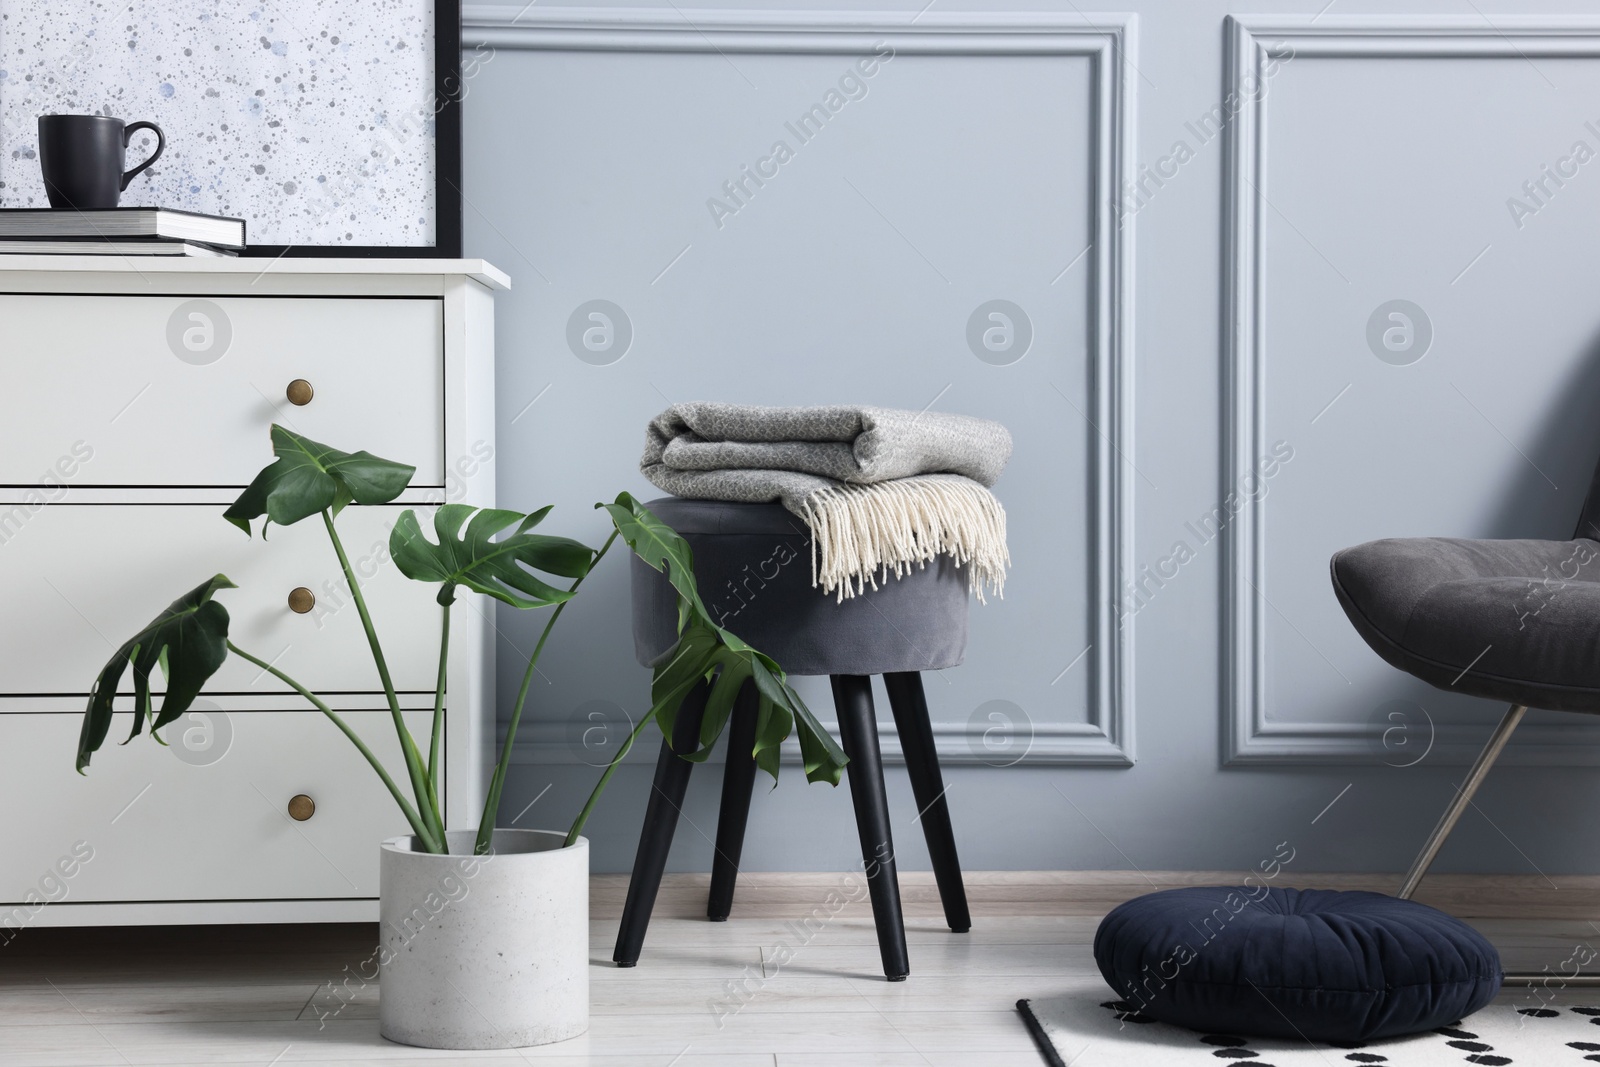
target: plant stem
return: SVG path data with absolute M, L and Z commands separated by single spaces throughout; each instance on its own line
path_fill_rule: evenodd
M 609 764 L 596 784 L 587 801 L 572 825 L 564 841 L 563 847 L 570 847 L 575 843 L 588 819 L 616 769 L 631 749 L 636 739 L 646 726 L 655 719 L 657 709 L 653 707 L 641 719 L 617 754 Z
M 446 691 L 449 641 L 450 636 L 451 604 L 443 605 L 443 614 L 439 660 L 427 775 L 430 784 L 436 793 L 439 785 L 439 775 L 442 770 L 440 759 L 444 721 L 444 707 Z
M 531 655 L 520 686 L 518 695 L 502 746 L 500 758 L 492 777 L 475 845 L 475 854 L 484 854 L 490 845 L 501 796 L 510 765 L 513 744 L 530 686 L 539 658 L 552 631 L 570 599 L 555 607 Z M 617 538 L 618 532 L 615 528 L 591 562 L 588 570 L 569 587 L 568 594 L 575 593 L 584 580 L 598 565 Z
M 287 684 L 316 707 L 336 725 L 356 747 L 374 769 L 391 793 L 418 837 L 430 853 L 443 853 L 445 849 L 441 840 L 436 839 L 378 759 L 347 723 L 325 703 L 297 681 L 267 662 L 241 649 L 230 640 L 226 647 L 236 655 L 256 665 Z
M 326 508 L 321 513 L 327 531 L 352 594 L 382 683 L 400 743 L 418 808 L 425 823 L 438 841 L 445 842 L 443 821 L 429 787 L 427 774 L 414 741 L 403 719 L 394 685 L 362 592 L 335 527 L 331 510 Z

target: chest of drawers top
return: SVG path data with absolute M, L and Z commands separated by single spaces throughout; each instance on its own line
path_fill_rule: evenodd
M 510 289 L 510 277 L 482 259 L 279 258 L 275 259 L 236 257 L 217 258 L 37 255 L 32 256 L 0 255 L 0 292 L 81 292 L 154 293 L 175 292 L 300 293 L 330 295 L 357 295 L 368 292 L 396 295 L 440 295 L 449 279 L 467 278 L 491 290 Z

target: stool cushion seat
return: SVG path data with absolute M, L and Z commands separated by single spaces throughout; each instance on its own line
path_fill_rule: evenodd
M 961 664 L 966 646 L 969 587 L 967 575 L 946 555 L 897 579 L 891 574 L 877 586 L 840 602 L 812 584 L 810 531 L 804 522 L 779 504 L 752 504 L 667 497 L 649 502 L 646 507 L 691 544 L 699 595 L 717 623 L 778 662 L 789 675 L 879 674 L 942 669 Z M 635 652 L 640 663 L 652 667 L 677 641 L 676 595 L 666 577 L 634 557 L 631 564 Z
M 1386 662 L 1440 688 L 1532 707 L 1600 713 L 1600 543 L 1587 539 L 1568 541 L 1407 538 L 1377 540 L 1342 550 L 1331 558 L 1334 592 L 1359 634 Z
M 1350 1043 L 1421 1032 L 1454 1023 L 1489 1004 L 1500 988 L 1503 974 L 1496 948 L 1468 924 L 1426 905 L 1374 893 L 1278 888 L 1262 884 L 1252 887 L 1192 887 L 1149 894 L 1118 906 L 1101 923 L 1094 941 L 1095 960 L 1108 983 L 1143 1016 L 1205 1032 Z

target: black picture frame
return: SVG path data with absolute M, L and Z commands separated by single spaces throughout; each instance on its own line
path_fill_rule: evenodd
M 461 107 L 464 91 L 461 73 L 461 0 L 434 0 L 435 202 L 435 241 L 433 245 L 249 245 L 238 254 L 242 257 L 281 258 L 459 258 L 463 255 L 462 132 Z

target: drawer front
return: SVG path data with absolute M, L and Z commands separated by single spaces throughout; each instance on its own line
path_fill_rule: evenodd
M 275 420 L 315 440 L 349 451 L 363 450 L 418 467 L 415 485 L 442 485 L 443 419 L 442 302 L 436 299 L 355 299 L 135 296 L 0 295 L 0 485 L 68 484 L 110 486 L 244 486 L 272 458 L 267 429 Z M 313 396 L 303 407 L 286 400 L 287 386 L 298 378 L 310 383 Z
M 145 737 L 98 752 L 85 777 L 75 773 L 72 760 L 81 718 L 75 714 L 0 714 L 0 797 L 8 811 L 28 814 L 10 821 L 0 873 L 0 901 L 13 906 L 33 895 L 62 907 L 74 902 L 111 901 L 374 897 L 377 893 L 379 841 L 410 828 L 372 769 L 334 725 L 318 712 L 219 712 L 200 708 L 197 718 L 181 720 L 164 730 L 167 748 Z M 387 712 L 354 712 L 344 716 L 402 784 L 407 779 Z M 315 809 L 305 822 L 288 818 L 288 802 L 301 793 L 311 798 Z M 413 712 L 407 723 L 425 751 L 429 715 Z
M 110 654 L 177 597 L 219 572 L 239 585 L 216 596 L 229 610 L 231 640 L 321 694 L 382 690 L 357 611 L 344 586 L 341 570 L 320 518 L 269 530 L 267 541 L 246 535 L 223 519 L 217 505 L 60 505 L 39 508 L 0 548 L 0 598 L 10 619 L 0 664 L 0 694 L 86 694 Z M 440 616 L 435 586 L 409 581 L 387 557 L 389 529 L 403 509 L 350 507 L 336 519 L 341 539 L 364 590 L 397 690 L 432 691 L 436 678 Z M 205 691 L 215 693 L 275 694 L 289 692 L 284 685 L 247 662 L 231 655 Z M 308 589 L 316 601 L 305 614 L 290 609 L 290 592 Z

